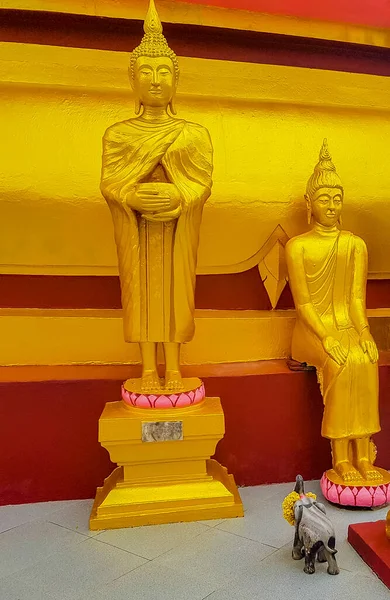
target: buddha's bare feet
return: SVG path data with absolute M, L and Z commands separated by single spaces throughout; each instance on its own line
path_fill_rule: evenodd
M 377 470 L 375 468 L 370 461 L 366 459 L 362 459 L 357 462 L 357 467 L 361 475 L 364 480 L 381 482 L 383 479 L 382 474 Z
M 362 476 L 358 470 L 348 461 L 343 461 L 334 465 L 334 469 L 339 476 L 341 477 L 344 482 L 348 483 L 354 481 L 354 482 L 358 481 L 362 481 Z
M 172 392 L 178 392 L 182 391 L 184 387 L 181 374 L 179 371 L 166 371 L 165 382 L 165 390 Z
M 141 383 L 141 390 L 144 392 L 150 392 L 160 388 L 161 387 L 160 380 L 158 374 L 156 370 L 146 370 L 142 372 Z

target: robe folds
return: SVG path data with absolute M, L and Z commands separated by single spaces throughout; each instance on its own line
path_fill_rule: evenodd
M 322 436 L 331 439 L 353 439 L 370 436 L 380 430 L 378 402 L 378 364 L 371 361 L 360 345 L 360 333 L 353 322 L 352 315 L 352 306 L 356 278 L 363 267 L 361 257 L 366 251 L 364 242 L 349 232 L 341 231 L 324 260 L 316 265 L 316 270 L 310 274 L 306 273 L 306 282 L 308 296 L 329 335 L 339 341 L 348 354 L 345 364 L 339 366 L 325 351 L 320 340 L 299 316 L 298 316 L 293 336 L 292 355 L 295 360 L 307 363 L 316 367 L 324 402 L 324 413 L 322 425 Z
M 142 117 L 118 123 L 108 128 L 103 139 L 103 155 L 101 189 L 111 211 L 117 248 L 123 312 L 124 335 L 126 342 L 189 342 L 194 333 L 194 300 L 198 243 L 203 207 L 211 192 L 212 180 L 212 144 L 207 130 L 199 125 L 176 119 L 159 122 L 145 121 Z M 153 176 L 158 170 L 163 171 L 168 182 L 175 184 L 181 195 L 181 210 L 178 218 L 165 222 L 155 222 L 147 220 L 126 204 L 126 199 L 137 184 L 153 180 Z

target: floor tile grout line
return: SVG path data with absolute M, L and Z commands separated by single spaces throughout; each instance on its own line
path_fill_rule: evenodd
M 140 557 L 141 558 L 146 558 L 146 560 L 151 561 L 158 559 L 172 551 L 177 549 L 186 544 L 187 542 L 191 540 L 186 540 L 185 541 L 176 546 L 173 547 L 150 559 L 151 558 L 142 557 L 144 556 L 140 555 L 135 554 L 135 555 Z M 215 529 L 216 528 L 212 528 L 205 526 L 206 527 L 205 531 L 197 533 L 197 534 L 190 538 L 194 540 L 201 535 L 205 534 L 205 533 Z M 116 546 L 112 543 L 103 541 L 104 540 L 97 540 L 108 545 L 121 549 L 123 549 L 122 547 Z M 128 551 L 127 550 L 128 553 L 133 554 L 135 553 Z M 202 525 L 204 524 L 200 523 L 198 524 Z M 98 539 L 96 536 L 94 539 Z
M 26 526 L 37 522 L 43 522 L 63 528 L 78 534 L 84 537 L 94 537 L 92 536 L 88 536 L 88 534 L 84 534 L 75 530 L 75 529 L 59 524 L 42 517 L 38 517 L 40 518 L 34 518 L 30 520 L 20 523 L 17 525 L 11 527 L 0 532 L 0 536 L 4 533 L 11 531 L 20 527 Z
M 146 562 L 142 564 L 135 567 L 129 571 L 113 579 L 111 583 L 115 582 L 119 580 L 126 575 L 137 570 L 146 565 L 150 564 L 153 560 L 154 559 L 146 559 Z
M 52 524 L 67 530 L 68 531 L 72 531 L 72 532 L 82 536 L 84 538 L 88 539 L 92 539 L 96 536 L 90 535 L 87 534 L 89 533 L 83 533 L 79 531 L 78 531 L 74 528 L 48 520 L 45 520 L 45 522 Z
M 214 590 L 209 594 L 203 598 L 201 599 L 203 600 L 207 600 L 207 598 L 209 598 L 217 591 L 219 590 L 217 589 L 223 589 L 221 588 L 216 588 L 216 590 Z
M 44 522 L 48 522 L 45 518 L 45 517 L 40 516 L 42 517 L 32 517 L 26 520 L 21 522 L 16 525 L 12 526 L 7 529 L 0 531 L 0 535 L 3 533 L 5 533 L 14 529 L 16 529 L 19 527 L 26 526 L 32 523 L 39 521 Z M 10 507 L 17 506 L 28 506 L 26 505 L 5 505 Z
M 9 577 L 14 576 L 23 572 L 23 571 L 27 571 L 33 568 L 37 568 L 40 564 L 46 562 L 50 558 L 57 555 L 61 554 L 65 550 L 71 550 L 72 546 L 80 544 L 86 541 L 87 537 L 83 536 L 85 539 L 79 541 L 75 544 L 69 543 L 64 546 L 59 547 L 53 551 L 43 555 L 34 561 L 29 565 L 27 567 L 23 567 L 12 573 L 9 573 L 5 575 L 0 575 L 0 581 Z
M 375 575 L 378 580 L 379 578 L 370 568 L 370 572 L 371 573 L 367 574 L 359 570 L 353 569 L 349 569 L 345 567 L 343 567 L 339 565 L 340 571 L 345 571 L 352 574 L 357 574 L 365 577 L 371 579 L 371 574 Z M 362 561 L 362 565 L 366 565 L 368 564 L 363 562 L 365 561 Z
M 110 546 L 129 553 L 140 558 L 144 559 L 150 563 L 151 562 L 162 557 L 171 552 L 175 550 L 186 543 L 190 540 L 187 540 L 177 546 L 171 548 L 152 558 L 148 558 L 139 554 L 134 553 L 119 546 L 115 546 L 112 542 L 108 542 L 103 540 L 99 540 L 99 534 L 92 538 L 100 542 Z M 208 532 L 216 530 L 217 526 L 211 527 L 206 526 L 202 523 L 198 523 L 201 525 L 204 525 L 206 531 L 200 532 L 191 538 L 191 540 L 195 540 L 198 537 Z M 272 546 L 263 543 L 276 551 L 279 549 Z M 243 539 L 249 539 L 242 536 L 237 535 L 234 537 L 239 537 Z M 223 533 L 229 533 L 231 532 L 226 532 L 222 530 L 219 530 Z M 138 565 L 140 566 L 135 568 L 140 567 L 144 565 Z M 253 540 L 249 540 L 252 541 L 257 541 Z
M 288 544 L 284 544 L 284 545 L 279 547 L 259 541 L 249 537 L 221 529 L 220 530 L 221 532 L 230 534 L 231 535 L 254 542 L 273 549 L 277 551 L 284 547 L 284 546 Z
M 363 576 L 369 579 L 371 579 L 371 578 L 370 573 L 376 575 L 371 569 L 369 574 L 367 574 L 359 570 L 346 568 L 339 565 L 340 571 L 345 571 L 352 574 L 357 574 L 361 576 Z M 285 545 L 278 549 L 278 550 L 282 550 L 283 549 L 291 546 L 292 549 L 292 545 L 288 541 Z M 263 558 L 260 562 L 261 562 L 273 556 L 274 556 L 275 553 L 271 553 L 271 554 Z M 366 565 L 366 564 L 360 556 L 356 553 L 359 558 L 361 559 L 361 563 L 362 565 Z M 380 580 L 378 576 L 375 577 Z M 316 563 L 316 565 L 322 563 Z
M 244 573 L 244 575 L 250 576 L 250 572 L 248 568 L 245 568 L 243 573 L 233 576 L 231 579 L 229 578 L 222 583 L 216 584 L 216 588 L 210 593 L 205 597 L 201 600 L 207 600 L 207 598 L 211 597 L 214 593 L 225 590 L 228 586 L 232 584 L 241 580 Z M 259 560 L 259 563 L 267 559 L 271 559 L 279 549 L 275 548 L 275 551 Z M 261 596 L 258 597 L 261 598 Z M 241 536 L 236 536 L 239 537 Z
M 37 561 L 26 567 L 23 567 L 17 571 L 13 573 L 4 575 L 0 575 L 0 584 L 2 579 L 6 579 L 12 576 L 18 575 L 24 571 L 28 571 L 33 568 L 36 569 L 41 563 L 45 563 L 50 557 L 61 554 L 64 550 L 64 548 L 59 548 L 53 552 L 41 557 Z M 133 555 L 144 560 L 144 562 L 134 567 L 123 573 L 119 576 L 104 583 L 103 587 L 110 584 L 133 571 L 151 562 L 151 560 L 146 558 L 127 551 L 121 548 L 118 548 L 114 546 L 110 546 L 116 549 Z M 83 535 L 84 539 L 78 542 L 80 544 L 88 541 L 95 538 Z M 73 544 L 67 544 L 65 549 L 71 549 Z M 95 592 L 96 590 L 99 588 L 95 588 Z
M 222 524 L 222 522 L 228 521 L 231 519 L 224 519 L 219 523 L 217 523 L 213 525 L 207 525 L 209 524 L 205 521 L 193 521 L 201 525 L 203 525 L 209 529 L 214 529 L 220 525 Z M 210 520 L 211 523 L 214 520 Z
M 129 551 L 124 548 L 103 540 L 99 540 L 97 535 L 96 537 L 89 538 L 98 541 L 98 542 L 122 551 L 134 556 L 136 556 L 149 562 L 153 560 L 154 560 L 141 555 L 134 552 Z
M 0 532 L 0 536 L 4 533 L 6 533 L 13 530 L 18 528 L 19 527 L 30 524 L 33 521 L 27 521 L 23 523 L 21 523 L 19 524 L 4 530 Z
M 38 568 L 41 563 L 45 563 L 47 560 L 56 555 L 60 555 L 65 549 L 70 550 L 74 544 L 67 544 L 65 548 L 62 547 L 57 549 L 53 552 L 41 557 L 36 561 L 26 567 L 22 567 L 13 573 L 9 573 L 4 575 L 0 575 L 0 584 L 2 579 L 6 579 L 12 576 L 16 576 L 25 571 Z M 118 548 L 114 546 L 110 546 L 118 550 L 122 551 L 142 559 L 144 560 L 144 562 L 134 567 L 123 573 L 119 576 L 104 583 L 103 587 L 110 584 L 133 571 L 151 562 L 151 560 L 146 558 L 127 551 L 121 548 Z M 93 537 L 83 536 L 85 538 L 81 541 L 79 541 L 77 545 L 88 541 L 94 539 Z M 95 588 L 95 592 L 96 590 L 99 588 Z

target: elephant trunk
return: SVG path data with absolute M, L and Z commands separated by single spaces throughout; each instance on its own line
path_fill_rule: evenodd
M 304 481 L 302 476 L 301 475 L 297 475 L 296 478 L 296 484 L 294 490 L 294 491 L 300 495 L 303 495 L 304 493 Z

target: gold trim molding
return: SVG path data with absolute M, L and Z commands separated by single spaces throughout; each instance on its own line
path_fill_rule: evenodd
M 123 341 L 122 326 L 122 311 L 116 310 L 0 309 L 0 338 L 8 343 L 0 345 L 0 366 L 21 365 L 84 365 L 88 364 L 105 365 L 137 364 L 140 360 L 137 344 L 127 344 Z M 183 346 L 182 365 L 204 365 L 234 363 L 250 363 L 255 361 L 287 358 L 290 352 L 292 332 L 295 320 L 295 311 L 219 311 L 197 310 L 195 314 L 196 332 L 193 341 Z M 371 329 L 381 351 L 390 350 L 390 309 L 373 309 L 368 311 Z

